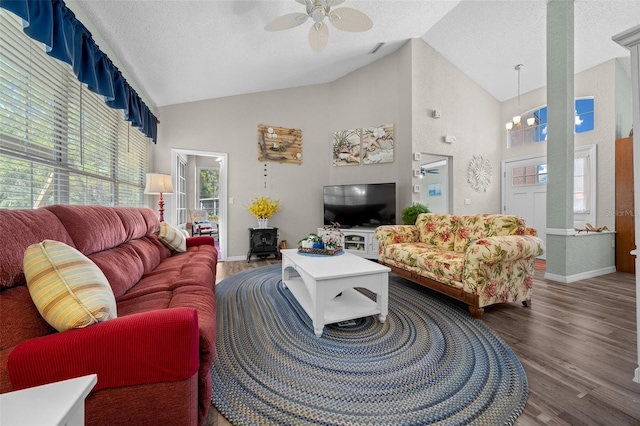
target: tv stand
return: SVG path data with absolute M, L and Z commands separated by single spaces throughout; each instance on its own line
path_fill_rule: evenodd
M 374 234 L 375 228 L 363 228 L 355 228 L 340 229 L 344 236 L 343 249 L 348 252 L 368 259 L 378 259 L 378 250 L 379 244 Z M 328 231 L 318 227 L 318 235 L 322 235 Z

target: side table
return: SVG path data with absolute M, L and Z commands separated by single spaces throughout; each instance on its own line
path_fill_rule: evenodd
M 252 255 L 255 255 L 261 258 L 265 258 L 270 255 L 274 255 L 278 259 L 278 228 L 249 228 L 250 236 L 250 247 L 247 256 L 247 263 L 249 263 Z
M 0 395 L 0 424 L 13 426 L 28 425 L 84 426 L 84 400 L 97 382 L 97 375 L 93 374 L 76 378 L 11 392 Z

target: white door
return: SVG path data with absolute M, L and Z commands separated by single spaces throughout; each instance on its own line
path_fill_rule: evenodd
M 525 219 L 527 226 L 536 228 L 539 236 L 546 243 L 546 201 L 547 167 L 546 156 L 504 162 L 503 169 L 503 213 L 516 215 Z M 597 182 L 596 169 L 596 145 L 582 146 L 575 149 L 574 176 L 574 228 L 583 229 L 588 223 L 596 224 L 596 186 Z M 539 258 L 545 259 L 547 255 L 543 255 Z
M 515 215 L 522 217 L 528 226 L 537 229 L 538 235 L 546 244 L 546 192 L 547 174 L 546 157 L 537 157 L 524 160 L 505 162 L 503 175 L 504 179 L 504 198 L 503 213 Z M 545 259 L 544 253 L 540 258 Z

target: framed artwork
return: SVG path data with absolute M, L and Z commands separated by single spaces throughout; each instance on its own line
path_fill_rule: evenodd
M 352 129 L 350 130 L 346 130 L 334 132 L 332 136 L 332 140 L 333 166 L 344 166 L 359 165 L 361 160 L 361 129 Z
M 270 161 L 274 161 L 282 163 L 302 164 L 302 131 L 298 129 L 290 129 L 281 127 L 258 124 L 258 160 L 261 162 Z
M 376 127 L 362 128 L 362 160 L 363 164 L 370 164 L 391 163 L 394 159 L 394 128 L 393 124 L 389 124 Z
M 429 184 L 428 187 L 428 196 L 441 196 L 442 194 L 442 187 L 441 183 L 438 183 L 434 184 Z
M 331 139 L 332 147 L 332 162 L 334 166 L 347 166 L 363 164 L 370 164 L 391 163 L 394 159 L 394 124 L 375 127 L 361 128 L 334 132 Z

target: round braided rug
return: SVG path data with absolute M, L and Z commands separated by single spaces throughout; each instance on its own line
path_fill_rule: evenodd
M 217 312 L 217 352 L 212 370 L 213 386 L 212 402 L 221 414 L 234 425 L 420 425 L 431 424 L 464 425 L 472 424 L 489 425 L 513 424 L 524 408 L 528 393 L 527 378 L 520 362 L 507 344 L 482 322 L 471 318 L 466 310 L 391 274 L 389 282 L 389 313 L 383 325 L 376 316 L 358 319 L 353 326 L 326 325 L 321 339 L 314 335 L 311 321 L 292 295 L 281 283 L 281 265 L 273 265 L 242 272 L 224 280 L 216 286 Z

